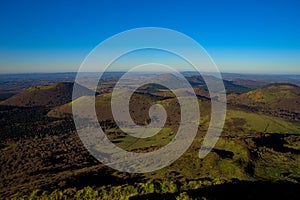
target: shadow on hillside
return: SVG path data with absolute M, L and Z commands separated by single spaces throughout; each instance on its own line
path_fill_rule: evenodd
M 286 137 L 293 136 L 300 136 L 297 134 L 288 134 L 290 135 L 282 134 L 273 134 L 265 136 L 264 136 L 257 138 L 254 139 L 255 144 L 259 147 L 266 146 L 264 147 L 270 148 L 278 152 L 286 153 L 299 154 L 300 154 L 300 150 L 289 148 L 284 145 L 286 145 L 289 143 L 284 140 Z
M 78 190 L 87 186 L 95 186 L 112 185 L 117 186 L 115 185 L 129 184 L 133 184 L 137 182 L 142 182 L 144 179 L 144 177 L 137 175 L 133 175 L 126 173 L 121 173 L 118 175 L 114 175 L 112 170 L 103 168 L 100 170 L 92 171 L 88 171 L 84 173 L 77 175 L 69 177 L 65 180 L 67 182 L 66 183 L 63 188 L 69 188 L 76 187 Z
M 248 181 L 240 181 L 233 183 L 229 183 L 207 187 L 195 190 L 181 191 L 182 192 L 186 192 L 191 199 L 197 199 L 203 197 L 207 199 L 299 199 L 300 193 L 300 184 L 296 184 L 287 182 L 274 182 L 258 181 L 254 182 Z M 150 194 L 139 196 L 132 197 L 131 200 L 146 199 L 175 199 L 180 194 L 173 194 L 169 193 L 167 194 Z

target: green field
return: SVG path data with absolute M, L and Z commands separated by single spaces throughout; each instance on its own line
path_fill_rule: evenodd
M 300 124 L 299 122 L 291 121 L 277 117 L 269 116 L 261 113 L 245 112 L 247 111 L 229 109 L 227 112 L 226 123 L 225 128 L 226 132 L 230 132 L 234 133 L 234 129 L 238 131 L 235 133 L 244 132 L 254 132 L 277 133 L 300 133 Z

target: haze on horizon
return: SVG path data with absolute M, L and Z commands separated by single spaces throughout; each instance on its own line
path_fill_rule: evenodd
M 0 2 L 0 73 L 60 72 L 75 72 L 91 50 L 102 41 L 115 34 L 129 29 L 141 27 L 161 27 L 173 29 L 181 32 L 193 38 L 206 49 L 219 68 L 221 72 L 250 73 L 300 74 L 300 20 L 300 2 L 296 0 L 283 0 L 254 2 L 249 0 L 243 1 L 226 0 L 175 2 L 168 0 L 163 2 L 158 0 L 141 2 L 136 0 L 122 1 L 37 1 L 31 0 L 22 2 L 22 1 L 13 0 Z M 173 63 L 180 69 L 184 71 L 182 63 Z M 146 60 L 144 55 L 137 58 Z M 154 53 L 147 56 L 155 56 Z

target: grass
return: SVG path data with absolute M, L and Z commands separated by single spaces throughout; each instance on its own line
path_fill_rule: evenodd
M 289 98 L 293 98 L 298 96 L 297 95 L 292 93 L 289 91 L 284 90 L 276 92 L 277 93 L 265 91 L 264 92 L 261 88 L 260 90 L 252 91 L 248 92 L 247 95 L 249 98 L 256 102 L 267 103 L 272 103 L 276 102 L 281 99 L 285 98 L 285 99 Z
M 230 108 L 227 111 L 226 123 L 225 128 L 225 132 L 230 133 L 230 132 L 235 134 L 239 133 L 252 132 L 263 132 L 270 133 L 274 132 L 279 133 L 300 133 L 300 122 L 295 122 L 289 121 L 282 118 L 270 116 L 264 114 Z M 201 116 L 199 124 L 206 127 L 208 126 L 210 119 L 210 105 L 208 101 L 203 101 L 199 100 L 200 112 L 200 116 Z M 106 93 L 98 96 L 96 99 L 95 105 L 102 109 L 109 111 L 110 109 L 110 105 L 111 93 Z M 171 117 L 178 115 L 175 111 L 178 106 L 175 98 L 170 99 L 155 101 L 155 103 L 158 103 L 164 106 L 170 113 Z M 65 113 L 63 112 L 71 113 L 71 107 L 72 103 L 67 104 L 54 109 L 59 113 Z M 86 105 L 90 101 L 90 97 L 84 96 L 74 101 L 73 103 L 77 103 L 79 106 Z M 147 102 L 151 101 L 148 97 L 139 95 L 139 101 Z M 141 113 L 145 111 L 137 111 L 137 113 Z
M 198 151 L 203 139 L 197 138 L 188 150 L 177 160 L 172 164 L 162 169 L 158 170 L 154 172 L 146 173 L 145 176 L 149 179 L 155 180 L 159 179 L 164 180 L 176 180 L 184 182 L 187 180 L 203 179 L 220 180 L 229 180 L 233 178 L 236 178 L 240 180 L 253 180 L 244 170 L 250 160 L 247 148 L 242 145 L 230 140 L 226 139 L 220 138 L 215 147 L 217 149 L 221 151 L 232 152 L 234 155 L 232 159 L 228 158 L 222 159 L 218 154 L 214 152 L 210 152 L 204 159 L 200 160 L 198 156 Z
M 36 87 L 31 87 L 26 90 L 29 92 L 40 90 L 46 90 L 51 89 L 57 87 L 57 85 L 60 83 L 54 83 L 56 84 L 47 85 Z
M 89 153 L 85 151 L 79 139 L 69 134 L 73 127 L 68 127 L 68 122 L 63 121 L 56 126 L 42 123 L 37 129 L 35 124 L 30 127 L 26 124 L 15 131 L 20 135 L 22 128 L 27 132 L 40 133 L 40 138 L 23 139 L 26 143 L 21 142 L 16 146 L 5 147 L 1 150 L 3 163 L 2 174 L 4 190 L 12 188 L 8 183 L 24 181 L 19 187 L 15 187 L 15 191 L 19 190 L 20 194 L 28 194 L 23 191 L 27 183 L 32 184 L 30 190 L 34 191 L 22 199 L 128 199 L 132 197 L 146 198 L 149 194 L 170 195 L 174 199 L 190 199 L 188 191 L 225 183 L 235 179 L 247 181 L 260 180 L 298 182 L 300 175 L 300 156 L 295 153 L 279 151 L 270 147 L 256 144 L 252 137 L 261 137 L 260 133 L 284 133 L 289 141 L 283 146 L 295 150 L 300 150 L 300 143 L 296 141 L 298 136 L 285 133 L 300 133 L 300 122 L 289 121 L 281 118 L 248 111 L 229 108 L 227 114 L 226 122 L 224 131 L 213 150 L 203 159 L 199 160 L 198 153 L 210 120 L 210 102 L 203 100 L 199 100 L 201 114 L 200 127 L 196 138 L 188 150 L 176 161 L 169 166 L 153 172 L 142 174 L 140 179 L 131 182 L 124 174 L 120 174 L 120 180 L 111 176 L 105 177 L 106 173 L 115 175 L 116 172 L 98 168 L 92 157 L 88 160 Z M 129 151 L 149 151 L 154 150 L 169 143 L 176 133 L 174 126 L 168 125 L 161 129 L 159 133 L 152 137 L 141 139 L 126 135 L 107 122 L 105 131 L 110 139 L 118 146 Z M 137 101 L 163 104 L 174 120 L 180 113 L 175 110 L 177 102 L 173 99 L 169 99 L 158 101 L 152 97 L 136 95 Z M 102 113 L 110 104 L 111 92 L 96 97 L 96 104 Z M 91 97 L 80 97 L 75 102 L 85 105 Z M 113 181 L 105 184 L 99 184 L 100 179 L 113 180 L 118 184 L 114 185 Z M 70 110 L 71 103 L 58 108 L 62 111 Z M 49 189 L 49 191 L 33 190 L 38 188 Z M 149 111 L 140 109 L 138 114 Z M 83 180 L 88 182 L 79 185 Z M 42 89 L 50 89 L 48 85 Z M 34 115 L 28 115 L 31 120 Z M 65 130 L 65 135 L 62 135 L 62 130 Z M 45 178 L 41 176 L 54 175 Z M 274 98 L 270 96 L 262 99 Z M 7 131 L 11 125 L 7 124 Z M 15 172 L 9 176 L 10 171 Z M 44 138 L 45 133 L 49 134 Z
M 46 191 L 43 192 L 38 190 L 33 191 L 30 195 L 27 195 L 20 198 L 13 198 L 13 200 L 61 200 L 65 199 L 96 200 L 127 200 L 133 197 L 142 197 L 148 195 L 168 195 L 172 199 L 181 200 L 190 199 L 190 198 L 186 191 L 190 190 L 194 190 L 208 186 L 214 185 L 218 185 L 224 182 L 218 181 L 210 182 L 203 180 L 193 181 L 189 181 L 182 185 L 176 183 L 172 181 L 161 181 L 150 181 L 143 183 L 137 183 L 133 185 L 108 186 L 104 186 L 95 188 L 90 186 L 80 189 L 73 188 L 69 188 L 62 190 L 56 190 L 50 193 Z
M 300 177 L 300 157 L 296 155 L 292 158 L 289 154 L 278 153 L 264 147 L 259 147 L 248 145 L 243 141 L 242 135 L 237 134 L 230 138 L 222 137 L 219 139 L 215 147 L 215 151 L 210 152 L 207 157 L 201 160 L 198 157 L 198 151 L 203 141 L 201 135 L 205 133 L 201 131 L 199 134 L 187 152 L 186 152 L 176 161 L 171 165 L 165 168 L 150 173 L 142 174 L 145 178 L 143 183 L 129 184 L 124 184 L 116 186 L 106 185 L 108 186 L 77 188 L 73 188 L 61 189 L 50 192 L 35 191 L 30 195 L 24 197 L 24 199 L 127 199 L 134 197 L 150 194 L 170 194 L 173 198 L 180 199 L 186 199 L 190 198 L 186 191 L 194 190 L 212 185 L 219 184 L 235 179 L 247 181 L 260 180 L 269 180 L 276 181 L 280 180 L 287 181 L 295 181 L 295 177 Z M 134 137 L 127 136 L 127 137 L 113 139 L 123 148 L 129 150 L 143 149 L 152 145 L 162 145 L 167 144 L 174 134 L 171 128 L 163 128 L 160 133 L 153 137 L 136 141 Z M 230 119 L 235 119 L 239 116 L 244 119 L 246 124 L 258 115 L 252 115 L 243 111 L 233 110 L 229 110 Z M 106 129 L 108 136 L 118 134 L 121 130 L 114 128 Z M 233 154 L 232 158 L 222 158 L 219 152 L 230 152 Z M 251 147 L 260 155 L 256 158 L 251 158 L 250 151 Z M 253 174 L 249 174 L 247 170 L 248 166 L 252 166 Z M 284 175 L 290 173 L 292 175 Z M 176 183 L 171 181 L 176 180 Z
M 123 138 L 119 139 L 119 138 L 112 140 L 112 141 L 116 143 L 116 145 L 128 151 L 136 150 L 141 149 L 155 147 L 160 147 L 165 145 L 169 143 L 173 137 L 175 135 L 174 134 L 171 128 L 162 128 L 157 134 L 152 137 L 146 138 L 138 138 L 128 135 L 127 135 Z M 108 129 L 104 132 L 112 134 L 120 132 L 120 130 L 118 129 Z M 155 130 L 153 131 L 156 131 L 156 127 Z
M 277 117 L 270 116 L 262 114 L 258 114 L 250 112 L 247 112 L 239 110 L 228 110 L 227 113 L 226 121 L 226 125 L 225 125 L 229 133 L 230 132 L 236 128 L 233 126 L 240 127 L 241 131 L 248 132 L 255 132 L 276 133 L 300 133 L 300 123 L 296 122 L 293 122 Z M 244 124 L 240 123 L 236 123 L 234 122 L 238 119 L 244 119 Z
M 300 146 L 299 142 L 297 143 L 290 144 L 288 145 L 283 145 L 286 147 L 297 150 L 300 150 Z
M 279 181 L 279 180 L 286 181 L 296 182 L 294 178 L 299 179 L 300 175 L 299 167 L 300 165 L 300 160 L 299 156 L 295 157 L 286 156 L 286 155 L 274 152 L 270 152 L 262 153 L 260 151 L 259 155 L 261 159 L 259 159 L 255 162 L 254 163 L 255 167 L 255 171 L 254 171 L 257 177 L 266 178 L 268 178 L 268 180 Z
M 249 136 L 254 135 L 258 132 L 263 133 L 300 133 L 300 126 L 299 122 L 295 122 L 259 113 L 255 113 L 248 111 L 235 109 L 228 107 L 225 128 L 223 134 L 232 138 L 221 137 L 216 144 L 214 151 L 210 152 L 204 159 L 200 160 L 198 156 L 199 150 L 208 125 L 210 120 L 210 105 L 208 101 L 199 101 L 201 115 L 199 132 L 197 137 L 187 152 L 184 153 L 179 159 L 169 166 L 153 172 L 143 174 L 146 180 L 150 180 L 149 185 L 139 186 L 121 186 L 102 189 L 97 189 L 97 195 L 100 195 L 99 199 L 127 199 L 129 194 L 134 196 L 143 194 L 154 193 L 162 190 L 165 191 L 169 189 L 155 189 L 156 185 L 152 181 L 162 180 L 167 183 L 163 186 L 161 185 L 157 188 L 169 188 L 168 183 L 174 180 L 179 181 L 182 185 L 179 191 L 174 197 L 184 199 L 189 197 L 184 192 L 184 188 L 187 190 L 192 188 L 197 189 L 209 184 L 220 183 L 234 179 L 249 181 L 257 180 L 288 181 L 295 181 L 294 177 L 300 177 L 300 156 L 291 157 L 279 152 L 275 152 L 271 148 L 266 151 L 266 147 L 251 146 L 242 138 L 245 134 Z M 164 127 L 160 132 L 153 137 L 142 139 L 137 138 L 123 134 L 118 128 L 110 128 L 105 130 L 109 138 L 118 146 L 129 151 L 145 151 L 154 150 L 169 143 L 174 136 L 175 132 L 172 127 Z M 176 103 L 173 98 L 155 102 L 164 106 L 166 110 L 174 108 Z M 98 103 L 103 105 L 107 103 L 111 95 L 107 94 L 106 98 L 102 98 Z M 258 155 L 255 159 L 250 151 L 256 151 Z M 232 155 L 232 157 L 222 157 L 222 153 Z M 79 193 L 84 195 L 84 190 Z M 299 148 L 296 144 L 293 148 Z M 103 192 L 107 196 L 101 196 Z M 207 180 L 207 184 L 202 180 Z M 284 175 L 289 173 L 293 175 Z

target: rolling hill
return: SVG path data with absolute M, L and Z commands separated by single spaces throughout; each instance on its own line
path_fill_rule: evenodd
M 5 100 L 0 103 L 0 105 L 5 105 L 23 107 L 29 107 L 40 106 L 53 107 L 57 106 L 62 105 L 71 101 L 72 101 L 72 95 L 73 87 L 74 83 L 70 82 L 61 82 L 53 84 L 35 87 L 31 87 Z M 93 95 L 93 91 L 79 85 L 81 93 L 78 97 L 82 96 L 86 96 Z
M 267 112 L 274 115 L 288 118 L 293 119 L 300 119 L 300 87 L 296 85 L 285 83 L 274 83 L 252 91 L 238 95 L 239 94 L 232 94 L 228 96 L 228 102 L 231 104 L 243 107 L 257 111 Z
M 1 141 L 0 146 L 1 155 L 0 159 L 1 167 L 0 198 L 18 199 L 24 196 L 24 199 L 136 199 L 153 199 L 168 198 L 173 199 L 180 195 L 181 199 L 197 199 L 200 194 L 208 197 L 225 194 L 235 195 L 241 193 L 240 199 L 251 190 L 257 195 L 266 194 L 278 197 L 277 193 L 272 193 L 276 184 L 276 191 L 281 194 L 285 192 L 289 194 L 299 190 L 300 174 L 300 123 L 256 111 L 253 107 L 240 108 L 238 98 L 235 105 L 228 105 L 226 121 L 222 134 L 213 150 L 203 159 L 199 159 L 199 150 L 210 121 L 210 99 L 203 97 L 206 93 L 205 88 L 195 86 L 201 113 L 198 133 L 190 147 L 180 158 L 167 167 L 156 171 L 142 174 L 129 174 L 116 171 L 106 167 L 93 158 L 85 148 L 76 132 L 72 118 L 72 104 L 77 103 L 85 109 L 86 104 L 92 100 L 91 96 L 80 96 L 75 101 L 68 100 L 72 87 L 67 83 L 60 83 L 52 85 L 30 88 L 23 92 L 19 93 L 19 97 L 35 99 L 36 103 L 21 107 L 0 106 Z M 180 118 L 180 111 L 178 102 L 173 93 L 157 85 L 147 85 L 139 90 L 131 97 L 130 106 L 131 116 L 137 124 L 144 125 L 149 122 L 149 106 L 158 103 L 163 105 L 167 112 L 168 118 L 165 125 L 158 134 L 148 138 L 136 138 L 122 132 L 114 123 L 110 108 L 111 92 L 97 94 L 95 103 L 99 121 L 107 136 L 114 144 L 128 151 L 137 152 L 149 152 L 157 150 L 170 142 L 177 131 Z M 293 85 L 285 84 L 273 84 L 256 90 L 238 95 L 228 95 L 233 99 L 242 96 L 247 104 L 255 106 L 268 104 L 272 105 L 280 101 L 294 99 L 299 96 L 299 88 Z M 37 105 L 43 105 L 57 93 L 67 98 L 55 102 L 57 106 L 49 107 L 33 107 Z M 89 89 L 82 89 L 89 94 Z M 287 184 L 284 188 L 280 183 Z M 263 186 L 268 187 L 267 193 Z M 48 96 L 39 94 L 45 92 Z M 236 186 L 230 189 L 228 185 Z
M 281 117 L 272 116 L 255 112 L 250 109 L 240 109 L 239 106 L 233 105 L 228 106 L 226 121 L 224 129 L 224 133 L 235 134 L 244 133 L 263 132 L 270 133 L 274 132 L 283 133 L 300 133 L 300 127 L 299 123 L 280 118 Z M 145 124 L 145 122 L 149 120 L 148 111 L 151 105 L 155 103 L 163 105 L 167 112 L 168 118 L 166 122 L 166 126 L 176 129 L 175 124 L 179 124 L 180 120 L 180 108 L 176 97 L 170 95 L 165 98 L 157 92 L 152 94 L 136 93 L 131 97 L 130 106 L 130 110 L 131 116 L 137 124 Z M 113 121 L 110 102 L 111 98 L 111 93 L 97 95 L 95 103 L 96 111 L 99 121 L 107 121 L 105 120 Z M 72 115 L 72 103 L 76 103 L 80 106 L 84 106 L 92 99 L 87 96 L 83 96 L 72 102 L 53 108 L 48 114 L 49 117 L 60 118 Z M 203 128 L 208 126 L 210 119 L 210 100 L 206 98 L 200 98 L 199 102 L 201 117 L 200 123 Z

